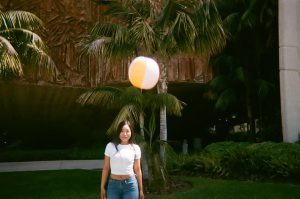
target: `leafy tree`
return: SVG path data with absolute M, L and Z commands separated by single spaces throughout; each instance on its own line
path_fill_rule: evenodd
M 210 87 L 213 89 L 216 100 L 216 109 L 222 112 L 238 114 L 242 118 L 246 118 L 249 127 L 249 131 L 253 136 L 255 132 L 255 118 L 259 117 L 260 121 L 260 128 L 262 128 L 263 123 L 263 103 L 268 100 L 268 104 L 278 105 L 278 100 L 274 100 L 279 96 L 275 91 L 278 86 L 278 66 L 277 15 L 277 0 L 244 0 L 240 1 L 232 0 L 229 2 L 217 1 L 218 8 L 221 12 L 226 30 L 230 33 L 229 40 L 223 53 L 216 57 L 212 62 L 214 66 L 216 76 L 210 83 Z M 273 101 L 276 103 L 269 103 Z
M 155 122 L 155 118 L 161 106 L 167 107 L 168 113 L 180 116 L 183 104 L 174 96 L 168 93 L 164 93 L 142 92 L 134 87 L 121 88 L 106 86 L 89 90 L 80 96 L 77 101 L 83 105 L 95 105 L 103 108 L 120 110 L 115 118 L 115 119 L 108 130 L 108 134 L 114 133 L 118 125 L 121 121 L 128 120 L 133 124 L 135 123 L 139 124 L 142 140 L 142 146 L 143 158 L 142 156 L 143 172 L 144 178 L 149 179 L 149 182 L 152 188 L 156 190 L 163 190 L 167 184 L 166 173 L 159 161 L 156 148 L 158 142 L 155 139 L 155 133 L 156 127 Z M 148 128 L 145 127 L 145 116 L 149 115 L 148 119 L 149 123 Z M 144 161 L 145 155 L 147 158 L 147 162 Z M 148 167 L 150 171 L 148 173 Z
M 8 79 L 23 76 L 25 67 L 29 70 L 29 71 L 33 69 L 37 72 L 43 74 L 49 75 L 49 74 L 53 75 L 56 71 L 54 63 L 47 53 L 47 50 L 45 45 L 38 33 L 41 33 L 43 29 L 43 23 L 38 17 L 31 13 L 24 11 L 2 11 L 0 5 L 0 79 Z
M 200 55 L 209 56 L 218 52 L 225 46 L 226 36 L 222 26 L 222 22 L 213 0 L 191 0 L 187 1 L 183 0 L 161 0 L 163 1 L 154 0 L 92 0 L 100 5 L 105 6 L 105 10 L 104 15 L 109 16 L 109 22 L 100 22 L 96 24 L 88 36 L 82 41 L 82 45 L 85 52 L 96 57 L 106 61 L 108 63 L 112 63 L 117 60 L 124 60 L 128 61 L 134 57 L 142 55 L 155 58 L 159 64 L 161 72 L 160 81 L 157 88 L 159 93 L 167 93 L 167 64 L 172 56 L 179 55 L 191 55 L 195 54 Z M 167 134 L 166 107 L 161 107 L 160 114 L 160 138 L 163 142 L 167 142 Z M 161 157 L 164 161 L 164 147 L 162 144 Z

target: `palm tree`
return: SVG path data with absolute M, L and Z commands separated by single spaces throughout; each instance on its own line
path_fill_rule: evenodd
M 216 77 L 211 81 L 210 85 L 217 94 L 216 108 L 223 111 L 233 110 L 233 105 L 239 103 L 247 119 L 249 126 L 249 132 L 253 135 L 255 132 L 255 119 L 258 114 L 262 115 L 262 103 L 270 93 L 274 91 L 274 87 L 278 85 L 278 72 L 276 72 L 278 64 L 271 60 L 276 60 L 273 55 L 278 56 L 277 26 L 277 1 L 269 0 L 244 0 L 242 1 L 232 0 L 231 3 L 220 1 L 217 2 L 218 7 L 224 19 L 224 23 L 227 30 L 230 34 L 228 44 L 223 53 L 214 59 L 213 64 L 216 70 Z M 259 120 L 262 122 L 261 115 Z
M 28 71 L 32 67 L 37 73 L 46 74 L 54 74 L 56 71 L 54 63 L 50 57 L 48 56 L 46 47 L 40 36 L 37 34 L 43 30 L 43 23 L 38 17 L 31 13 L 24 11 L 10 11 L 2 12 L 0 9 L 0 78 L 4 79 L 18 77 L 22 76 L 24 73 L 24 67 L 26 66 Z
M 172 56 L 177 55 L 191 55 L 195 54 L 199 55 L 210 56 L 220 51 L 225 45 L 226 39 L 226 35 L 222 27 L 222 22 L 215 5 L 212 0 L 192 0 L 188 1 L 178 0 L 165 0 L 161 1 L 149 0 L 114 0 L 93 0 L 100 5 L 104 5 L 106 10 L 103 14 L 110 17 L 110 22 L 96 24 L 89 35 L 82 41 L 83 50 L 90 55 L 111 63 L 117 60 L 123 60 L 128 61 L 134 57 L 142 55 L 147 56 L 154 57 L 159 64 L 161 72 L 160 82 L 158 88 L 158 93 L 167 93 L 167 64 Z M 160 138 L 163 142 L 167 142 L 167 136 L 166 107 L 161 107 L 160 116 Z M 164 147 L 162 144 L 162 152 L 161 157 L 164 161 Z
M 215 99 L 215 110 L 222 112 L 227 112 L 227 119 L 231 115 L 237 115 L 240 119 L 240 123 L 243 123 L 243 118 L 248 118 L 248 124 L 255 124 L 254 120 L 257 116 L 257 111 L 260 111 L 262 102 L 269 95 L 274 91 L 274 85 L 270 82 L 266 80 L 261 77 L 253 77 L 250 79 L 242 66 L 235 62 L 235 59 L 231 56 L 223 54 L 214 60 L 212 64 L 217 71 L 219 71 L 213 80 L 208 85 L 212 90 L 214 94 L 209 96 L 213 99 Z M 247 131 L 251 132 L 251 137 L 254 138 L 255 126 L 249 125 Z M 258 109 L 253 107 L 252 104 L 255 104 Z M 239 106 L 235 105 L 239 104 Z
M 121 88 L 106 86 L 92 89 L 84 93 L 76 101 L 83 105 L 95 105 L 103 108 L 120 110 L 108 130 L 108 134 L 113 133 L 117 126 L 121 121 L 128 120 L 133 124 L 135 123 L 139 124 L 143 145 L 142 149 L 143 155 L 142 159 L 143 169 L 143 175 L 144 179 L 149 179 L 149 183 L 155 188 L 159 189 L 163 189 L 167 182 L 165 170 L 161 169 L 161 164 L 155 164 L 152 162 L 157 162 L 157 154 L 154 147 L 152 147 L 154 142 L 155 124 L 155 117 L 156 113 L 163 106 L 167 107 L 168 113 L 179 116 L 180 117 L 183 103 L 170 93 L 164 93 L 156 94 L 152 92 L 142 92 L 134 87 Z M 150 115 L 148 128 L 145 128 L 144 124 L 146 115 Z M 147 137 L 145 134 L 146 130 Z M 149 167 L 150 173 L 148 170 Z

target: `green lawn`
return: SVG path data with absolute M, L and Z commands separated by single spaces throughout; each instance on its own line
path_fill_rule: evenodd
M 99 195 L 100 171 L 92 170 L 67 170 L 61 171 L 46 171 L 24 172 L 0 173 L 0 198 L 7 199 L 89 199 L 99 199 Z M 193 199 L 197 198 L 206 199 L 264 199 L 268 198 L 277 199 L 284 199 L 282 198 L 294 199 L 299 198 L 300 192 L 300 185 L 294 185 L 290 184 L 246 182 L 223 180 L 208 179 L 195 177 L 185 177 L 181 180 L 186 180 L 193 184 L 192 188 L 184 192 L 177 192 L 172 194 L 160 196 L 146 196 L 147 199 L 157 199 L 161 198 L 168 199 Z

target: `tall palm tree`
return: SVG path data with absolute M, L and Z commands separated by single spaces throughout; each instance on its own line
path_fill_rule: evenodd
M 217 68 L 217 76 L 211 81 L 210 85 L 218 95 L 216 102 L 216 108 L 224 110 L 228 110 L 234 104 L 238 102 L 244 111 L 249 125 L 249 132 L 255 134 L 255 119 L 257 116 L 257 107 L 261 108 L 262 101 L 272 92 L 274 97 L 274 87 L 278 85 L 278 74 L 277 70 L 278 64 L 273 57 L 278 55 L 277 26 L 277 0 L 231 0 L 231 2 L 218 0 L 217 3 L 219 10 L 222 10 L 222 16 L 224 20 L 225 27 L 230 34 L 228 44 L 223 53 L 212 62 Z M 243 102 L 237 101 L 244 98 Z
M 39 73 L 48 75 L 49 74 L 53 75 L 56 71 L 54 63 L 48 54 L 46 46 L 38 34 L 42 32 L 43 28 L 43 24 L 41 20 L 36 16 L 30 12 L 22 11 L 6 11 L 4 12 L 0 10 L 0 78 L 3 79 L 18 77 L 22 76 L 24 73 L 24 67 L 26 66 L 29 71 L 29 68 L 34 68 Z
M 167 65 L 171 57 L 175 55 L 195 54 L 209 56 L 218 52 L 224 47 L 226 40 L 226 35 L 222 26 L 222 22 L 215 5 L 212 0 L 192 0 L 188 1 L 180 0 L 114 0 L 93 0 L 100 5 L 104 5 L 106 10 L 103 14 L 109 16 L 111 21 L 106 23 L 100 22 L 95 25 L 91 32 L 82 42 L 83 49 L 88 54 L 107 61 L 112 62 L 116 60 L 129 60 L 139 55 L 149 56 L 155 58 L 159 64 L 161 72 L 161 76 L 158 88 L 158 93 L 167 93 Z M 163 142 L 167 142 L 167 134 L 166 107 L 161 107 L 160 116 L 160 138 Z M 164 148 L 162 144 L 162 159 L 164 159 Z
M 152 146 L 154 133 L 155 133 L 155 116 L 161 107 L 167 107 L 168 113 L 179 116 L 180 117 L 183 103 L 170 93 L 161 93 L 157 94 L 152 92 L 141 92 L 139 89 L 131 87 L 123 88 L 105 86 L 92 89 L 84 93 L 76 101 L 83 105 L 95 105 L 103 108 L 120 110 L 108 130 L 108 134 L 113 133 L 117 126 L 121 121 L 128 120 L 133 124 L 135 123 L 139 124 L 143 142 L 148 144 L 143 144 L 142 150 L 143 154 L 142 160 L 143 172 L 143 176 L 145 179 L 149 179 L 150 184 L 154 185 L 158 189 L 162 189 L 167 183 L 164 176 L 166 176 L 165 171 L 160 169 L 161 164 L 153 164 L 153 162 L 157 162 L 156 158 L 157 154 Z M 150 124 L 147 129 L 144 124 L 146 115 L 150 115 L 148 118 Z M 145 129 L 148 136 L 145 136 Z M 149 167 L 150 173 L 148 170 Z

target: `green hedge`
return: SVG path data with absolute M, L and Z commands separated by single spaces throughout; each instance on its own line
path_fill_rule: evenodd
M 170 171 L 189 173 L 193 175 L 206 175 L 214 177 L 247 179 L 277 179 L 300 180 L 300 145 L 296 144 L 267 142 L 259 143 L 233 142 L 219 142 L 207 146 L 201 153 L 187 156 L 180 156 L 169 164 L 168 167 Z

